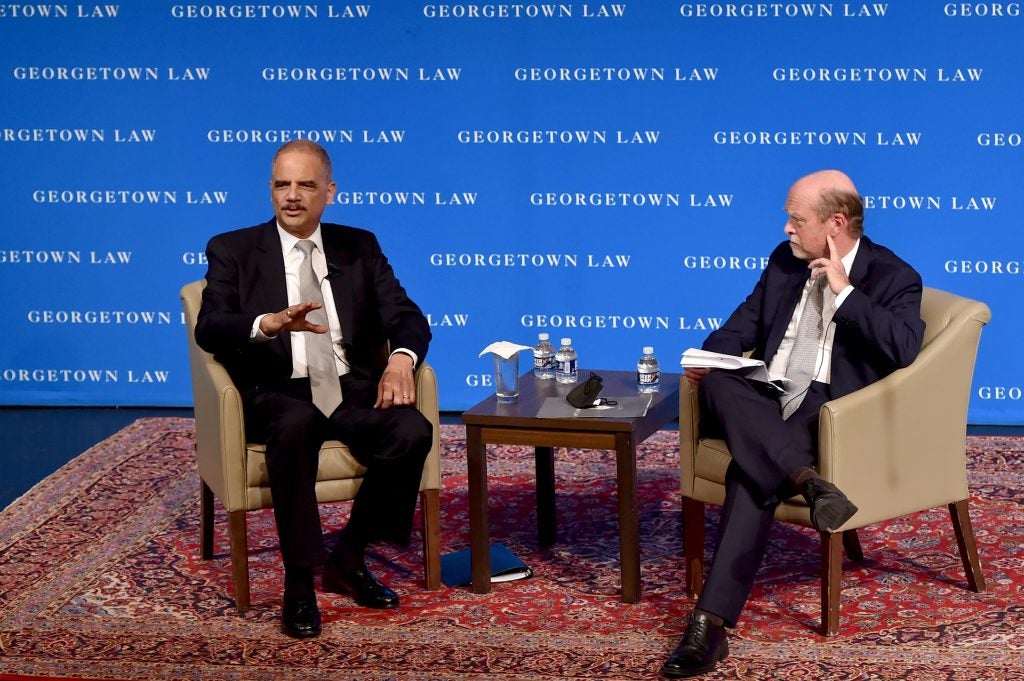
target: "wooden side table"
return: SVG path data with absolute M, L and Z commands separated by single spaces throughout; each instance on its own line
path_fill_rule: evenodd
M 520 378 L 520 399 L 512 404 L 499 403 L 493 394 L 462 414 L 466 426 L 472 589 L 474 593 L 490 593 L 489 534 L 486 444 L 507 444 L 533 446 L 535 450 L 538 520 L 538 544 L 543 547 L 553 545 L 556 537 L 554 447 L 566 447 L 615 450 L 620 533 L 620 565 L 623 602 L 639 602 L 641 588 L 640 569 L 639 522 L 637 499 L 636 446 L 678 416 L 679 374 L 661 374 L 661 391 L 654 394 L 646 416 L 634 418 L 538 418 L 536 414 L 547 397 L 556 396 L 562 398 L 576 385 L 559 384 L 554 380 L 538 380 L 529 372 Z M 593 371 L 602 377 L 604 388 L 600 396 L 614 397 L 637 394 L 635 373 L 626 371 L 581 370 L 581 382 Z

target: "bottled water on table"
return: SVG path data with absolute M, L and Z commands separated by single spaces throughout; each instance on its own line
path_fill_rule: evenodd
M 550 342 L 548 333 L 541 333 L 538 335 L 539 343 L 533 348 L 534 364 L 534 374 L 537 379 L 551 379 L 555 378 L 555 352 L 554 348 Z
M 557 382 L 569 384 L 577 382 L 578 378 L 578 355 L 571 345 L 571 338 L 561 338 L 561 346 L 555 355 L 555 375 Z
M 643 354 L 637 364 L 637 383 L 639 392 L 657 392 L 660 388 L 660 369 L 658 361 L 654 355 L 654 350 L 652 346 L 647 346 L 643 347 Z

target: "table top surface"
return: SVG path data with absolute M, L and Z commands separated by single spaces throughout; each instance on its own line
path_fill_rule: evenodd
M 611 399 L 640 394 L 636 388 L 636 372 L 593 369 L 581 369 L 579 383 L 563 384 L 551 379 L 537 379 L 531 370 L 520 377 L 520 395 L 515 403 L 500 403 L 494 393 L 462 414 L 463 423 L 471 426 L 516 427 L 535 429 L 590 431 L 634 432 L 641 429 L 646 430 L 666 424 L 678 417 L 679 373 L 661 373 L 660 390 L 652 394 L 652 400 L 645 416 L 632 418 L 589 417 L 569 418 L 538 418 L 537 414 L 546 398 L 554 396 L 564 399 L 571 390 L 585 381 L 593 371 L 603 379 L 603 389 L 599 396 Z

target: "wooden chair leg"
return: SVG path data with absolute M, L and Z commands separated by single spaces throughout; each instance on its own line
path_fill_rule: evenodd
M 847 530 L 842 533 L 842 541 L 847 557 L 851 560 L 857 562 L 863 561 L 864 557 L 858 535 L 856 530 Z
M 250 601 L 246 528 L 245 510 L 228 512 L 228 516 L 232 577 L 237 610 L 244 613 L 249 609 Z
M 422 524 L 423 550 L 425 589 L 430 590 L 436 590 L 440 588 L 440 524 L 439 489 L 428 489 L 420 492 Z
M 213 492 L 205 482 L 200 478 L 200 558 L 207 561 L 213 557 L 213 533 L 214 511 L 214 499 Z
M 984 592 L 986 588 L 968 509 L 969 503 L 967 498 L 948 505 L 954 528 L 959 550 L 969 587 L 976 592 Z
M 821 588 L 821 624 L 820 633 L 824 636 L 835 636 L 838 632 L 839 625 L 842 578 L 841 572 L 842 564 L 843 533 L 833 533 L 821 532 L 821 564 L 820 568 Z
M 686 570 L 686 592 L 695 598 L 701 594 L 704 578 L 704 503 L 683 496 L 682 501 L 684 554 Z

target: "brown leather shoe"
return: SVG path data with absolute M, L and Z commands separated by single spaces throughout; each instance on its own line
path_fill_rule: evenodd
M 707 673 L 714 669 L 718 661 L 725 659 L 728 655 L 728 642 L 724 627 L 715 625 L 705 614 L 693 612 L 689 615 L 687 628 L 681 641 L 662 666 L 661 673 L 668 678 L 685 678 Z
M 324 571 L 323 586 L 324 590 L 335 593 L 352 595 L 356 603 L 364 607 L 378 609 L 390 609 L 399 607 L 399 598 L 396 593 L 376 579 L 364 564 L 351 571 L 339 569 L 333 563 L 328 563 Z

